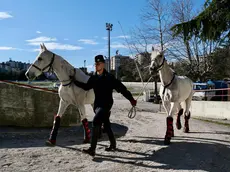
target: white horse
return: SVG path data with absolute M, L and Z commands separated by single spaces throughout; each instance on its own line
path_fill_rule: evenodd
M 72 83 L 71 76 L 74 76 L 78 81 L 86 83 L 89 79 L 89 75 L 86 75 L 82 70 L 75 68 L 71 65 L 64 59 L 60 56 L 48 50 L 47 49 L 44 44 L 40 44 L 40 51 L 34 62 L 28 69 L 25 75 L 30 80 L 32 80 L 40 75 L 44 72 L 51 71 L 55 73 L 59 80 L 61 84 L 59 88 L 58 92 L 60 99 L 58 111 L 54 119 L 53 127 L 49 139 L 46 143 L 48 145 L 52 145 L 52 146 L 56 144 L 56 139 L 61 118 L 67 108 L 70 104 L 74 105 L 78 108 L 83 126 L 84 130 L 84 143 L 90 143 L 90 131 L 88 125 L 88 121 L 86 115 L 85 104 L 89 104 L 93 105 L 95 97 L 93 89 L 86 91 Z
M 194 93 L 193 88 L 193 84 L 192 80 L 185 76 L 177 76 L 174 71 L 170 68 L 164 56 L 164 52 L 162 51 L 154 51 L 154 47 L 152 47 L 151 60 L 150 68 L 149 69 L 151 74 L 156 75 L 158 71 L 159 73 L 160 80 L 161 82 L 160 91 L 159 93 L 162 100 L 162 103 L 165 110 L 167 114 L 167 119 L 166 121 L 167 125 L 167 129 L 164 142 L 166 144 L 170 144 L 171 137 L 175 136 L 174 135 L 173 124 L 173 114 L 175 114 L 176 110 L 180 110 L 179 111 L 177 115 L 177 121 L 176 123 L 177 129 L 181 129 L 181 127 L 180 116 L 184 113 L 184 117 L 185 121 L 184 126 L 184 132 L 188 133 L 189 131 L 189 126 L 190 112 L 189 110 L 191 105 L 192 97 Z M 184 103 L 185 109 L 185 111 L 183 111 L 181 104 L 182 103 Z

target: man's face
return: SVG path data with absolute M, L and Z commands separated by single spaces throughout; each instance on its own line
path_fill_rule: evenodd
M 102 70 L 104 67 L 104 63 L 102 62 L 99 62 L 95 63 L 95 69 L 97 72 Z

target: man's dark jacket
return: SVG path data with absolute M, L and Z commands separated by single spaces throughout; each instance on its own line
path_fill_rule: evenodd
M 94 108 L 98 107 L 111 108 L 113 104 L 113 95 L 112 97 L 113 89 L 114 89 L 119 93 L 121 93 L 124 97 L 130 101 L 134 100 L 133 96 L 132 95 L 122 83 L 111 74 L 109 73 L 104 69 L 102 75 L 99 75 L 95 72 L 89 79 L 87 83 L 83 83 L 75 80 L 74 82 L 76 86 L 80 87 L 85 90 L 89 90 L 93 88 L 94 90 L 95 95 Z

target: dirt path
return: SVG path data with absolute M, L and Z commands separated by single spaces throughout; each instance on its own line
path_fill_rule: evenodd
M 12 171 L 19 172 L 23 171 L 30 172 L 60 171 L 64 172 L 73 171 L 83 171 L 87 172 L 96 171 L 111 171 L 115 172 L 144 171 L 198 171 L 221 172 L 230 172 L 230 127 L 220 125 L 201 121 L 193 119 L 190 120 L 190 127 L 191 133 L 186 134 L 181 130 L 177 130 L 174 123 L 175 136 L 172 140 L 172 144 L 168 146 L 164 146 L 163 142 L 166 126 L 166 115 L 161 113 L 157 113 L 159 106 L 144 102 L 138 102 L 138 107 L 137 116 L 133 119 L 129 119 L 127 116 L 130 106 L 129 102 L 120 96 L 115 95 L 116 100 L 112 110 L 111 119 L 113 129 L 117 138 L 118 151 L 109 153 L 103 150 L 109 143 L 105 134 L 98 144 L 96 157 L 93 160 L 91 157 L 81 153 L 81 149 L 90 146 L 87 144 L 81 144 L 83 133 L 81 126 L 75 126 L 68 128 L 61 128 L 58 137 L 58 145 L 55 147 L 45 147 L 44 143 L 48 136 L 50 129 L 31 129 L 9 128 L 0 128 L 0 171 Z M 90 108 L 87 110 L 91 121 L 93 114 Z

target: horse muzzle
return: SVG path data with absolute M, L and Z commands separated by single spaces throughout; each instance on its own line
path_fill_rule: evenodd
M 150 67 L 149 70 L 150 74 L 155 76 L 155 74 L 156 76 L 158 71 L 154 68 L 156 67 Z
M 29 81 L 30 80 L 31 80 L 35 78 L 36 77 L 35 74 L 29 71 L 28 70 L 25 74 L 25 75 Z

